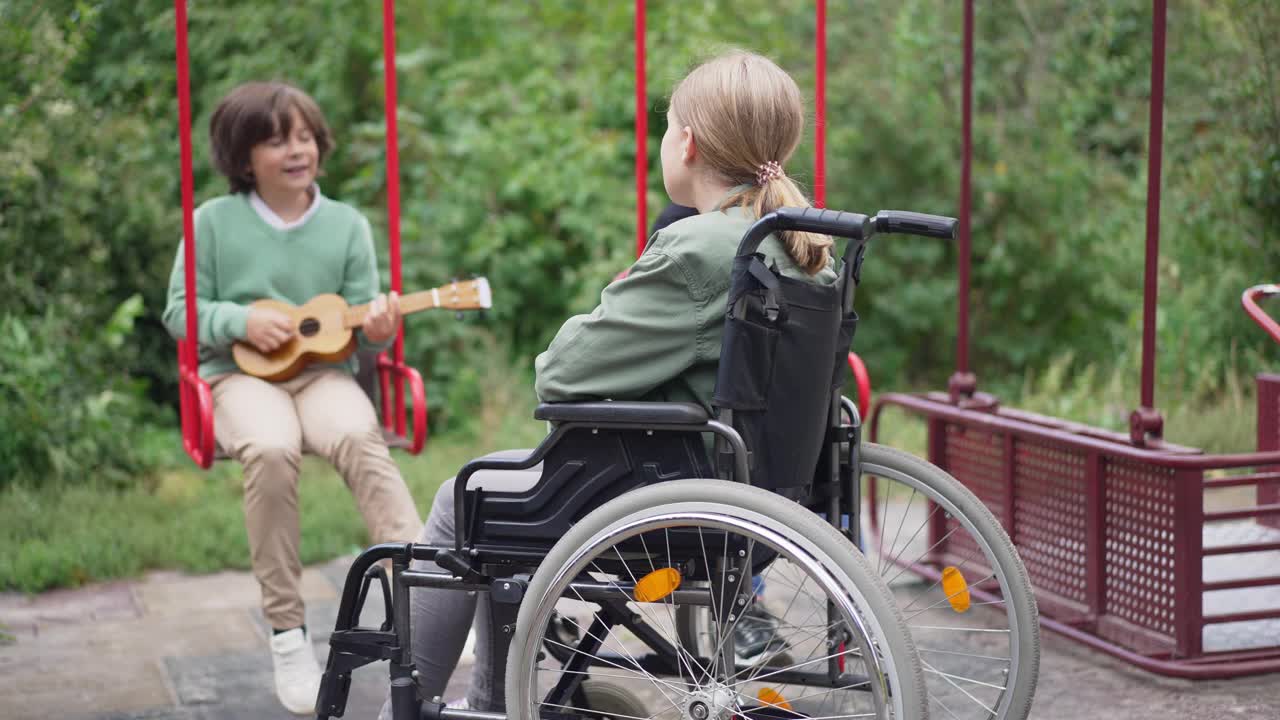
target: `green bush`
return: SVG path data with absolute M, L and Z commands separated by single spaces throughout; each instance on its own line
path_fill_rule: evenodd
M 0 368 L 0 443 L 0 488 L 13 483 L 38 485 L 65 482 L 98 482 L 108 485 L 128 485 L 155 465 L 157 457 L 140 438 L 147 420 L 154 421 L 155 409 L 143 399 L 142 382 L 115 368 L 112 357 L 123 348 L 143 307 L 136 295 L 118 307 L 103 328 L 86 330 L 52 308 L 33 322 L 7 313 L 0 317 L 0 355 L 8 359 Z

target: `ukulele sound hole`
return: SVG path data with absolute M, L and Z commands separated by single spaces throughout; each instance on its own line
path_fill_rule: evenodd
M 305 337 L 311 337 L 318 333 L 320 329 L 320 323 L 317 319 L 311 318 L 307 318 L 300 323 L 299 330 L 300 334 Z

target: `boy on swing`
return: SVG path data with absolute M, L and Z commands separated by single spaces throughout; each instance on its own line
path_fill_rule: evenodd
M 302 452 L 323 456 L 336 467 L 353 494 L 374 543 L 411 541 L 422 526 L 416 507 L 384 441 L 373 405 L 355 380 L 356 355 L 341 365 L 313 366 L 290 380 L 274 384 L 239 372 L 230 353 L 233 342 L 248 342 L 266 354 L 292 339 L 296 331 L 287 315 L 248 304 L 269 297 L 299 306 L 320 293 L 338 293 L 351 305 L 371 303 L 371 309 L 358 334 L 362 349 L 381 350 L 392 342 L 400 325 L 398 298 L 381 294 L 369 222 L 355 208 L 323 196 L 315 179 L 334 143 L 318 106 L 307 94 L 288 84 L 255 82 L 235 87 L 218 105 L 209 123 L 214 165 L 229 181 L 230 193 L 205 202 L 195 212 L 200 375 L 211 384 L 216 439 L 220 448 L 244 466 L 244 509 L 253 571 L 262 591 L 263 615 L 274 631 L 270 642 L 277 696 L 284 707 L 295 714 L 312 714 L 321 675 L 306 627 L 300 584 L 298 482 Z M 164 322 L 178 340 L 186 336 L 183 254 L 180 246 L 171 276 Z

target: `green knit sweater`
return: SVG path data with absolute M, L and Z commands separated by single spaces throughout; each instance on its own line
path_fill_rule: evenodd
M 205 378 L 237 370 L 230 351 L 233 342 L 245 338 L 250 303 L 268 297 L 300 306 L 320 293 L 338 293 L 351 305 L 369 303 L 379 291 L 377 264 L 368 220 L 351 206 L 320 196 L 318 208 L 305 223 L 285 231 L 271 226 L 253 209 L 246 194 L 233 194 L 212 199 L 197 208 L 195 216 L 198 334 L 200 346 L 200 375 Z M 163 321 L 172 336 L 179 339 L 186 337 L 184 253 L 180 242 L 171 275 Z M 361 348 L 381 349 L 390 343 L 373 345 L 359 332 Z M 354 354 L 343 367 L 354 373 L 356 362 Z

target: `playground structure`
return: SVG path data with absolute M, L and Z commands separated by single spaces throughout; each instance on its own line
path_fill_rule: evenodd
M 968 360 L 973 3 L 964 1 L 964 66 L 957 367 L 945 393 L 885 395 L 869 415 L 873 440 L 885 407 L 898 406 L 927 419 L 929 459 L 964 482 L 1001 520 L 1025 561 L 1037 591 L 1044 626 L 1152 671 L 1193 679 L 1280 671 L 1280 607 L 1266 589 L 1280 586 L 1280 375 L 1258 375 L 1258 451 L 1250 454 L 1212 455 L 1163 441 L 1161 418 L 1154 404 L 1155 312 L 1164 67 L 1165 1 L 1154 0 L 1146 275 L 1144 310 L 1142 397 L 1127 436 L 999 406 L 998 400 L 979 391 Z M 404 363 L 402 336 L 376 363 L 384 425 L 395 443 L 419 453 L 426 441 L 426 400 L 421 375 Z M 207 468 L 214 458 L 212 407 L 208 386 L 196 374 L 195 293 L 187 293 L 188 335 L 178 346 L 184 447 L 198 465 Z M 386 94 L 388 213 L 392 289 L 400 290 L 398 158 L 396 153 L 394 5 L 384 0 L 383 29 Z M 644 0 L 635 0 L 637 254 L 644 248 L 647 220 L 647 113 Z M 177 1 L 178 73 L 187 285 L 194 287 L 191 157 L 185 2 Z M 817 207 L 825 206 L 825 0 L 817 0 L 814 199 Z M 1280 327 L 1258 307 L 1256 299 L 1279 292 L 1275 285 L 1250 288 L 1243 300 L 1247 311 L 1280 342 Z M 964 557 L 971 549 L 947 544 L 948 526 L 938 522 L 930 531 L 942 557 Z M 862 404 L 871 396 L 865 367 L 850 354 Z M 1222 497 L 1239 503 L 1243 492 L 1251 497 L 1242 507 L 1218 508 Z M 406 419 L 410 399 L 413 412 L 411 434 Z
M 878 400 L 869 419 L 873 441 L 885 407 L 899 407 L 926 419 L 929 460 L 961 480 L 1000 518 L 1026 565 L 1036 591 L 1043 626 L 1156 673 L 1199 680 L 1280 671 L 1280 535 L 1280 374 L 1257 375 L 1258 437 L 1256 454 L 1214 455 L 1163 441 L 1162 419 L 1154 404 L 1155 323 L 1165 51 L 1165 1 L 1153 1 L 1153 43 L 1141 405 L 1131 414 L 1128 436 L 1000 406 L 997 399 L 979 391 L 968 361 L 968 301 L 970 246 L 971 105 L 973 60 L 973 2 L 965 0 L 964 16 L 963 159 L 961 188 L 957 366 L 946 393 L 888 394 Z M 1242 303 L 1251 317 L 1280 343 L 1280 326 L 1257 305 L 1257 298 L 1280 293 L 1276 285 L 1260 285 L 1245 292 Z M 947 540 L 951 520 L 931 527 L 931 540 L 944 558 L 963 557 L 970 549 Z

